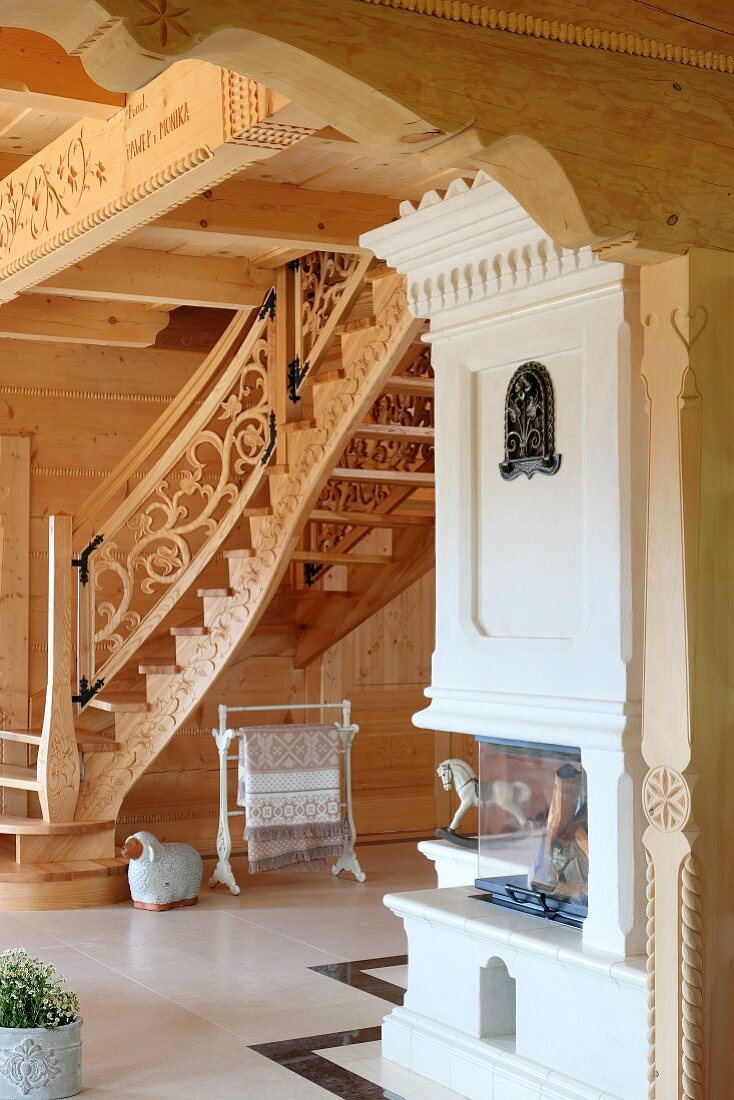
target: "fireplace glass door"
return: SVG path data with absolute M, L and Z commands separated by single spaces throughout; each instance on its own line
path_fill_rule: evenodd
M 579 749 L 479 737 L 479 876 L 476 883 L 486 901 L 566 924 L 580 925 L 588 911 L 588 874 L 589 858 L 587 785 Z

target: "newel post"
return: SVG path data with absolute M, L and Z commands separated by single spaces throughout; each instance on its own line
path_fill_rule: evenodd
M 48 643 L 48 678 L 40 748 L 38 753 L 37 774 L 40 785 L 39 795 L 44 821 L 73 821 L 80 783 L 80 766 L 75 731 L 72 703 L 72 518 L 66 514 L 49 517 Z

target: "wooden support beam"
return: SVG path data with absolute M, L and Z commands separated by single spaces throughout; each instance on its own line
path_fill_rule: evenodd
M 358 244 L 361 233 L 392 220 L 397 215 L 397 203 L 395 199 L 369 194 L 322 192 L 286 184 L 240 179 L 227 179 L 213 190 L 198 195 L 183 205 L 169 211 L 151 226 L 146 227 L 146 236 L 179 244 L 182 232 L 195 240 L 210 239 L 211 249 L 245 248 L 262 253 L 272 248 L 287 248 L 305 252 L 314 249 L 336 249 L 347 252 L 363 251 Z M 271 266 L 266 255 L 264 266 Z
M 50 101 L 49 105 L 37 106 L 41 110 L 52 110 L 92 118 L 106 118 L 125 106 L 125 93 L 111 91 L 96 84 L 88 75 L 80 57 L 71 55 L 56 41 L 46 35 L 25 29 L 3 26 L 0 30 L 0 69 L 3 85 L 0 91 L 0 102 L 6 102 L 5 97 L 11 90 Z
M 159 333 L 166 327 L 169 317 L 167 312 L 153 311 L 140 304 L 120 301 L 113 306 L 103 302 L 89 302 L 39 295 L 24 295 L 14 300 L 0 305 L 0 339 L 18 339 L 60 343 L 76 343 L 124 347 L 148 347 L 154 344 Z
M 355 469 L 336 467 L 330 475 L 330 479 L 360 482 L 371 482 L 399 486 L 410 486 L 414 488 L 433 488 L 435 484 L 435 474 L 426 472 L 386 470 L 360 468 Z
M 344 512 L 316 509 L 309 517 L 311 522 L 373 528 L 384 528 L 414 526 L 433 526 L 435 522 L 434 514 L 386 512 Z
M 190 197 L 253 162 L 270 157 L 282 147 L 281 140 L 291 145 L 314 132 L 319 121 L 246 77 L 199 60 L 183 60 L 128 97 L 125 108 L 106 120 L 84 119 L 12 172 L 0 194 L 0 221 L 8 228 L 0 239 L 0 300 L 6 301 Z
M 71 297 L 88 300 L 139 302 L 174 306 L 215 307 L 239 310 L 259 306 L 272 283 L 272 276 L 240 259 L 220 256 L 198 257 L 171 254 L 157 250 L 129 247 L 110 247 L 80 260 L 35 287 L 29 288 L 29 293 Z

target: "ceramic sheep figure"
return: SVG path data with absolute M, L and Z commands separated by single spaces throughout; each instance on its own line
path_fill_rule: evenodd
M 142 831 L 127 838 L 121 852 L 123 857 L 129 859 L 128 878 L 134 907 L 139 909 L 161 911 L 197 903 L 202 876 L 202 858 L 192 846 L 181 843 L 163 843 L 150 833 Z

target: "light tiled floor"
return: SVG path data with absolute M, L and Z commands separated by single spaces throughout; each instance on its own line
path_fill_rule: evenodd
M 160 914 L 136 911 L 126 904 L 97 910 L 0 914 L 0 947 L 21 946 L 55 963 L 80 996 L 84 1021 L 84 1097 L 215 1100 L 236 1095 L 247 1100 L 321 1100 L 331 1094 L 249 1049 L 249 1045 L 378 1025 L 390 1007 L 385 1001 L 308 969 L 322 964 L 405 954 L 406 945 L 401 923 L 381 903 L 385 893 L 435 886 L 434 870 L 411 843 L 363 847 L 358 854 L 369 879 L 361 886 L 348 877 L 297 874 L 248 877 L 241 860 L 234 864 L 243 891 L 236 899 L 221 887 L 213 892 L 203 885 L 200 905 Z M 352 1071 L 410 1100 L 434 1100 L 424 1080 L 402 1071 L 396 1076 L 382 1063 L 374 1043 L 362 1043 L 356 1048 L 342 1048 L 324 1056 L 338 1063 L 347 1056 Z M 403 985 L 403 967 L 377 969 L 378 977 Z M 435 1100 L 452 1100 L 454 1095 L 443 1090 Z

